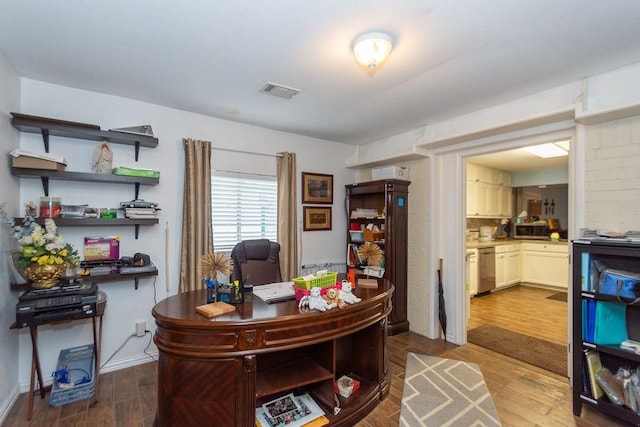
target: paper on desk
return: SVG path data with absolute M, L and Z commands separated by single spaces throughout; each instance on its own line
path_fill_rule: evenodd
M 288 282 L 280 282 L 262 285 L 254 285 L 253 290 L 253 294 L 268 303 L 281 301 L 295 298 L 295 292 L 293 288 L 294 283 L 292 281 Z

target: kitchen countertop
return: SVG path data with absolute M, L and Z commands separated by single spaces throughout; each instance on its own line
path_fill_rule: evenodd
M 505 245 L 525 243 L 553 244 L 562 245 L 567 245 L 569 240 L 562 239 L 558 242 L 553 242 L 549 239 L 550 240 L 530 239 L 499 239 L 501 240 L 483 241 L 474 240 L 466 242 L 466 249 L 472 249 L 479 248 L 500 246 Z

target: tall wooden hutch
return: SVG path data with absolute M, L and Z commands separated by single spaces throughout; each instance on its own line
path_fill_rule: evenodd
M 407 277 L 408 193 L 409 181 L 393 179 L 387 179 L 346 185 L 346 206 L 348 221 L 347 244 L 357 246 L 363 243 L 362 237 L 357 233 L 352 233 L 352 228 L 365 227 L 370 224 L 376 225 L 379 229 L 384 231 L 383 238 L 374 240 L 382 249 L 384 256 L 384 278 L 393 283 L 395 288 L 392 298 L 393 307 L 387 323 L 388 333 L 392 335 L 409 330 L 409 323 L 407 319 Z M 361 216 L 361 214 L 353 212 L 370 212 L 375 210 L 376 215 Z

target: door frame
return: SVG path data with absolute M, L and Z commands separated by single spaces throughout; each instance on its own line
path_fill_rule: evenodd
M 584 185 L 585 133 L 584 126 L 577 124 L 571 119 L 530 128 L 525 130 L 497 135 L 430 150 L 431 181 L 430 186 L 430 204 L 433 208 L 430 224 L 430 233 L 433 238 L 430 245 L 430 263 L 432 271 L 437 272 L 439 260 L 443 260 L 442 280 L 444 285 L 445 304 L 448 322 L 446 335 L 447 341 L 460 345 L 467 343 L 466 318 L 466 292 L 463 286 L 451 286 L 450 284 L 465 283 L 466 223 L 466 159 L 471 156 L 493 153 L 522 147 L 527 145 L 571 138 L 572 143 L 569 158 L 568 240 L 574 239 L 584 224 L 585 189 Z M 438 337 L 438 296 L 436 287 L 432 287 L 431 304 L 431 318 L 429 333 L 431 338 Z M 572 306 L 569 298 L 568 315 L 568 331 L 572 331 Z M 571 292 L 571 269 L 569 269 L 569 292 Z M 572 345 L 570 332 L 568 342 Z

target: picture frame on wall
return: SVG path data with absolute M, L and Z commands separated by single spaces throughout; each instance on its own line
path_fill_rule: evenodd
M 302 173 L 302 204 L 333 204 L 333 175 L 303 172 Z
M 332 230 L 332 207 L 317 207 L 303 206 L 303 215 L 304 219 L 303 224 L 303 231 L 307 231 Z

